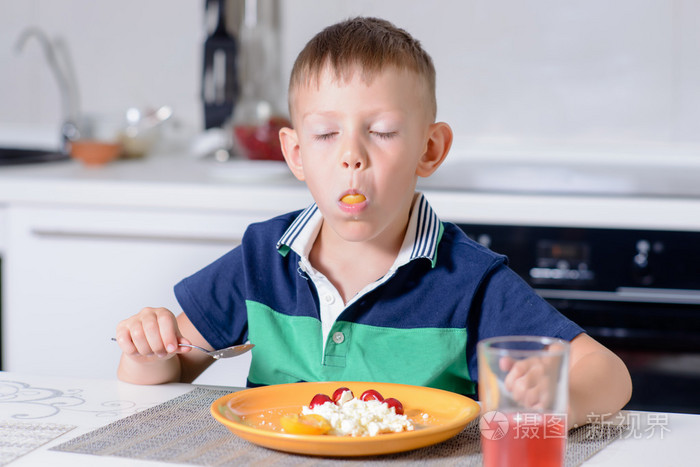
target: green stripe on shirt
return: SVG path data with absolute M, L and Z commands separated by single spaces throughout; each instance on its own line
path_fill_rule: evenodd
M 461 328 L 419 328 L 403 329 L 366 325 L 339 320 L 334 324 L 325 347 L 325 354 L 322 359 L 322 334 L 320 321 L 312 317 L 284 315 L 258 302 L 247 301 L 249 339 L 255 346 L 248 380 L 255 384 L 278 384 L 302 381 L 366 381 L 389 382 L 434 387 L 464 394 L 474 394 L 474 383 L 469 380 L 466 358 L 467 332 Z M 332 337 L 337 333 L 342 333 L 342 342 L 338 343 Z

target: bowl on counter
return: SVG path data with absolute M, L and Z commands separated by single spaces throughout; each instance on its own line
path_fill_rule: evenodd
M 108 163 L 120 157 L 123 151 L 123 145 L 118 142 L 109 142 L 87 139 L 82 139 L 71 142 L 71 148 L 70 153 L 72 158 L 79 160 L 87 166 L 100 166 Z
M 118 133 L 118 139 L 123 145 L 123 150 L 122 157 L 130 159 L 143 157 L 153 150 L 154 146 L 158 143 L 161 138 L 161 132 L 163 125 L 173 116 L 173 110 L 168 106 L 162 106 L 156 109 L 147 108 L 141 109 L 134 107 L 127 109 L 122 127 Z
M 80 161 L 87 166 L 101 166 L 121 157 L 124 151 L 124 146 L 119 137 L 123 122 L 120 114 L 112 113 L 83 114 L 78 126 L 79 130 L 77 138 L 70 142 L 70 153 L 71 157 Z
M 70 144 L 71 148 L 70 153 L 72 157 L 92 166 L 102 165 L 119 158 L 131 159 L 143 157 L 152 150 L 161 137 L 161 128 L 165 122 L 169 120 L 173 113 L 172 109 L 166 105 L 156 109 L 147 109 L 129 108 L 125 113 L 119 112 L 110 112 L 88 113 L 81 115 L 78 125 L 78 135 Z

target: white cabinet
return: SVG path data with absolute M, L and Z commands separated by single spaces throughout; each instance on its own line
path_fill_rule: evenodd
M 227 212 L 217 212 L 103 208 L 44 207 L 12 205 L 5 211 L 4 294 L 2 333 L 4 369 L 16 372 L 114 378 L 120 351 L 111 339 L 120 320 L 137 312 L 144 306 L 165 306 L 176 313 L 180 311 L 172 291 L 175 283 L 206 265 L 238 244 L 248 223 L 264 219 L 250 214 L 237 215 Z M 248 355 L 215 363 L 197 382 L 211 384 L 244 385 L 250 359 Z

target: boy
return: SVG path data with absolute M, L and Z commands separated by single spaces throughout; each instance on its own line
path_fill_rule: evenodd
M 241 246 L 175 286 L 176 297 L 185 312 L 176 317 L 168 310 L 148 308 L 119 324 L 116 335 L 123 351 L 118 374 L 122 380 L 145 384 L 193 380 L 212 362 L 208 356 L 177 347 L 178 341 L 217 349 L 249 340 L 255 344 L 248 380 L 249 386 L 320 380 L 384 381 L 437 387 L 469 395 L 476 394 L 476 341 L 495 335 L 522 334 L 550 335 L 571 341 L 569 425 L 583 424 L 590 413 L 613 413 L 628 401 L 632 384 L 622 361 L 553 309 L 505 265 L 505 259 L 469 240 L 455 225 L 440 222 L 424 197 L 415 191 L 417 178 L 430 176 L 443 162 L 451 146 L 452 132 L 446 123 L 436 122 L 435 73 L 431 58 L 409 34 L 385 21 L 372 18 L 356 18 L 329 27 L 311 40 L 297 58 L 290 78 L 289 103 L 293 127 L 279 131 L 286 162 L 297 179 L 305 181 L 316 203 L 306 209 L 249 226 Z M 517 379 L 522 392 L 536 386 L 537 378 L 526 372 Z

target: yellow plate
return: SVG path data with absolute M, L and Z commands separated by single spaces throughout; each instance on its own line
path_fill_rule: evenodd
M 444 441 L 460 433 L 468 423 L 480 413 L 479 405 L 470 398 L 443 390 L 399 384 L 363 382 L 319 382 L 276 385 L 242 390 L 217 399 L 211 406 L 211 412 L 214 418 L 240 437 L 258 445 L 277 450 L 296 453 L 326 456 L 364 456 L 394 453 L 420 448 Z M 381 434 L 373 437 L 344 437 L 325 435 L 296 435 L 282 432 L 280 421 L 281 415 L 300 413 L 302 406 L 308 405 L 314 395 L 321 392 L 330 395 L 339 387 L 349 387 L 357 397 L 367 389 L 376 389 L 386 398 L 393 397 L 402 402 L 406 415 L 417 425 L 414 431 Z

